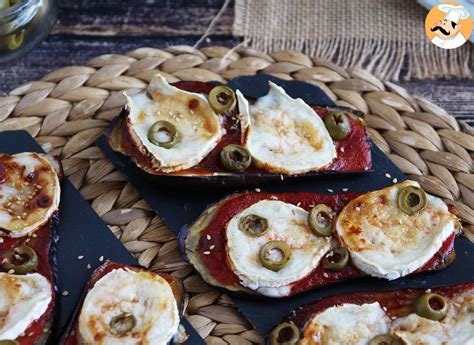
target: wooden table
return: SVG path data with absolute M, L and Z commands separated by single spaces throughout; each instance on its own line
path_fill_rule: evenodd
M 115 53 L 123 53 L 136 48 L 145 46 L 162 47 L 179 44 L 194 44 L 221 7 L 225 0 L 86 0 L 82 1 L 61 0 L 59 18 L 53 32 L 46 41 L 20 60 L 7 66 L 0 66 L 0 77 L 2 81 L 0 88 L 0 94 L 4 94 L 19 85 L 28 81 L 40 79 L 46 73 L 60 67 L 76 64 L 84 64 L 88 59 L 102 54 Z M 425 97 L 443 107 L 454 116 L 474 119 L 474 80 L 427 80 L 425 81 L 401 81 L 400 83 L 412 93 Z M 232 36 L 233 8 L 231 4 L 218 24 L 215 31 L 206 44 L 233 46 L 240 41 Z

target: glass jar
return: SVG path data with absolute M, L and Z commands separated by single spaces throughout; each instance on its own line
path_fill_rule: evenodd
M 58 0 L 0 0 L 0 63 L 4 63 L 20 57 L 44 40 L 51 30 L 57 17 Z

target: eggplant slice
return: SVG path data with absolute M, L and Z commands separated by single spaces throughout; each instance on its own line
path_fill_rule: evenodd
M 354 128 L 353 133 L 347 138 L 336 142 L 336 147 L 338 151 L 338 157 L 330 166 L 320 170 L 297 175 L 283 175 L 269 172 L 251 165 L 248 169 L 242 172 L 234 172 L 226 170 L 218 158 L 224 144 L 241 144 L 242 133 L 234 129 L 236 125 L 234 120 L 238 113 L 236 108 L 230 113 L 222 115 L 226 133 L 219 144 L 198 164 L 191 168 L 177 172 L 165 173 L 151 167 L 150 157 L 144 154 L 131 140 L 126 119 L 129 111 L 125 106 L 120 114 L 111 124 L 106 133 L 108 146 L 114 151 L 123 155 L 132 164 L 136 166 L 143 172 L 143 176 L 156 183 L 171 184 L 179 186 L 206 186 L 213 185 L 227 187 L 236 187 L 251 186 L 256 184 L 281 181 L 282 176 L 286 179 L 301 179 L 327 176 L 359 174 L 372 171 L 371 145 L 366 132 L 362 113 L 349 108 L 335 107 L 320 107 L 314 106 L 315 111 L 322 114 L 332 111 L 338 111 L 347 114 Z M 215 85 L 210 83 L 198 82 L 179 82 L 172 85 L 181 89 L 192 92 L 207 94 Z
M 32 237 L 27 235 L 22 237 L 14 238 L 9 237 L 7 231 L 0 231 L 0 259 L 10 249 L 26 246 L 34 250 L 37 256 L 37 267 L 27 273 L 38 273 L 44 276 L 50 283 L 52 287 L 52 299 L 45 313 L 38 319 L 30 324 L 22 336 L 14 340 L 21 345 L 45 345 L 49 343 L 55 330 L 54 328 L 56 313 L 56 301 L 58 293 L 58 288 L 56 283 L 58 279 L 57 244 L 59 240 L 58 227 L 60 221 L 59 216 L 59 210 L 56 210 L 45 224 L 41 225 Z M 60 160 L 56 157 L 45 155 L 41 155 L 49 161 L 54 169 L 60 182 L 64 176 Z
M 269 345 L 290 344 L 284 342 L 291 338 L 295 341 L 290 343 L 294 344 L 301 339 L 307 326 L 315 315 L 328 309 L 329 308 L 347 303 L 360 305 L 378 302 L 385 312 L 390 316 L 397 318 L 403 317 L 416 312 L 416 302 L 420 296 L 426 295 L 427 293 L 440 295 L 447 299 L 451 298 L 456 294 L 461 294 L 467 292 L 474 293 L 474 283 L 463 283 L 459 284 L 429 289 L 402 289 L 383 291 L 370 291 L 358 292 L 324 298 L 298 308 L 292 311 L 277 325 L 272 329 L 266 337 L 266 343 Z M 390 342 L 390 344 L 402 344 L 399 342 Z
M 89 281 L 82 294 L 81 300 L 72 316 L 68 326 L 63 334 L 59 344 L 64 345 L 77 345 L 81 344 L 77 334 L 79 334 L 78 327 L 79 316 L 83 305 L 84 300 L 89 291 L 94 287 L 95 283 L 108 273 L 116 269 L 124 268 L 138 272 L 148 272 L 145 268 L 138 266 L 126 265 L 107 260 L 93 272 Z M 150 271 L 150 272 L 158 275 L 165 279 L 170 285 L 177 303 L 180 317 L 183 317 L 184 307 L 184 288 L 180 279 L 164 273 L 156 273 Z M 177 335 L 170 340 L 169 344 L 180 344 L 185 342 L 188 335 L 184 332 L 184 327 L 180 324 Z
M 333 200 L 337 214 L 347 202 L 361 194 L 355 193 L 344 193 L 331 195 L 312 193 L 277 193 L 255 192 L 246 192 L 231 195 L 208 207 L 196 220 L 193 224 L 184 226 L 178 236 L 179 248 L 183 258 L 193 266 L 200 275 L 208 284 L 238 295 L 254 296 L 268 298 L 272 297 L 262 295 L 256 291 L 247 288 L 240 284 L 238 278 L 233 272 L 228 263 L 225 243 L 225 239 L 216 239 L 212 236 L 212 243 L 216 245 L 212 252 L 205 253 L 206 249 L 201 248 L 201 242 L 210 241 L 210 235 L 204 232 L 214 222 L 222 207 L 227 202 L 231 203 L 233 198 L 244 198 L 253 204 L 261 200 L 269 200 L 275 196 L 280 200 L 296 204 L 299 199 L 299 195 L 304 196 L 313 195 L 314 200 Z M 350 263 L 341 271 L 327 270 L 321 262 L 308 276 L 292 284 L 290 295 L 280 296 L 276 298 L 283 298 L 295 295 L 311 289 L 343 281 L 368 276 Z M 415 274 L 426 271 L 432 271 L 444 269 L 455 260 L 454 241 L 455 236 L 453 233 L 429 262 L 411 274 Z M 203 260 L 204 257 L 209 257 L 210 264 L 220 265 L 213 270 L 221 276 L 216 276 Z M 225 232 L 225 225 L 218 231 Z

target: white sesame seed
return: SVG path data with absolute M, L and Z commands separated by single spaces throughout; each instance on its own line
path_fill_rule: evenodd
M 211 240 L 211 235 L 207 234 L 206 238 L 208 239 L 206 240 Z
M 103 262 L 104 260 L 104 256 L 100 256 L 99 258 L 99 262 Z
M 331 193 L 333 192 L 333 189 L 327 189 L 328 192 Z
M 392 316 L 391 319 L 394 320 L 398 318 L 396 316 Z
M 361 208 L 360 210 L 360 207 L 355 207 L 355 210 L 359 212 L 360 212 Z
M 398 182 L 397 178 L 394 178 L 393 181 L 394 184 Z
M 342 188 L 343 193 L 344 192 L 346 192 L 350 189 L 346 188 Z
M 77 257 L 78 260 L 82 260 L 84 257 L 85 256 L 81 255 Z
M 211 250 L 213 250 L 215 247 L 215 245 L 212 245 L 208 248 Z
M 425 293 L 431 293 L 432 290 L 431 289 L 427 289 L 426 288 Z
M 280 175 L 280 179 L 283 181 L 284 180 L 284 176 L 282 175 Z
M 212 253 L 209 251 L 204 251 L 203 254 L 205 255 L 209 255 Z
M 14 274 L 15 272 L 15 270 L 14 269 L 11 269 L 6 273 L 10 274 Z
M 323 275 L 326 279 L 327 278 L 329 277 L 329 274 L 326 272 L 324 272 Z
M 66 290 L 64 290 L 62 293 L 63 296 L 66 296 L 70 293 Z
M 302 202 L 298 202 L 296 206 L 299 207 L 300 207 L 301 203 Z
M 345 148 L 343 147 L 342 146 L 340 150 L 342 153 L 345 152 Z
M 261 189 L 259 188 L 255 188 L 256 193 L 257 192 L 261 192 Z
M 0 243 L 3 243 L 4 241 L 4 239 L 0 237 Z
M 273 200 L 278 200 L 278 197 L 273 195 L 269 198 Z
M 385 176 L 387 178 L 391 178 L 391 175 L 388 173 L 386 173 Z
M 386 309 L 385 305 L 382 309 L 385 311 L 387 311 L 387 307 Z
M 86 269 L 91 269 L 91 265 L 89 264 L 88 263 L 86 267 L 88 268 Z
M 370 169 L 368 167 L 364 167 L 364 170 L 367 171 Z

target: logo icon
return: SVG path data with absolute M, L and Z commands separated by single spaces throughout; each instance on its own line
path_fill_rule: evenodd
M 434 6 L 427 15 L 425 23 L 425 30 L 428 37 L 432 43 L 441 48 L 446 49 L 452 49 L 460 47 L 468 40 L 472 30 L 472 17 L 465 7 L 454 2 L 444 2 Z

